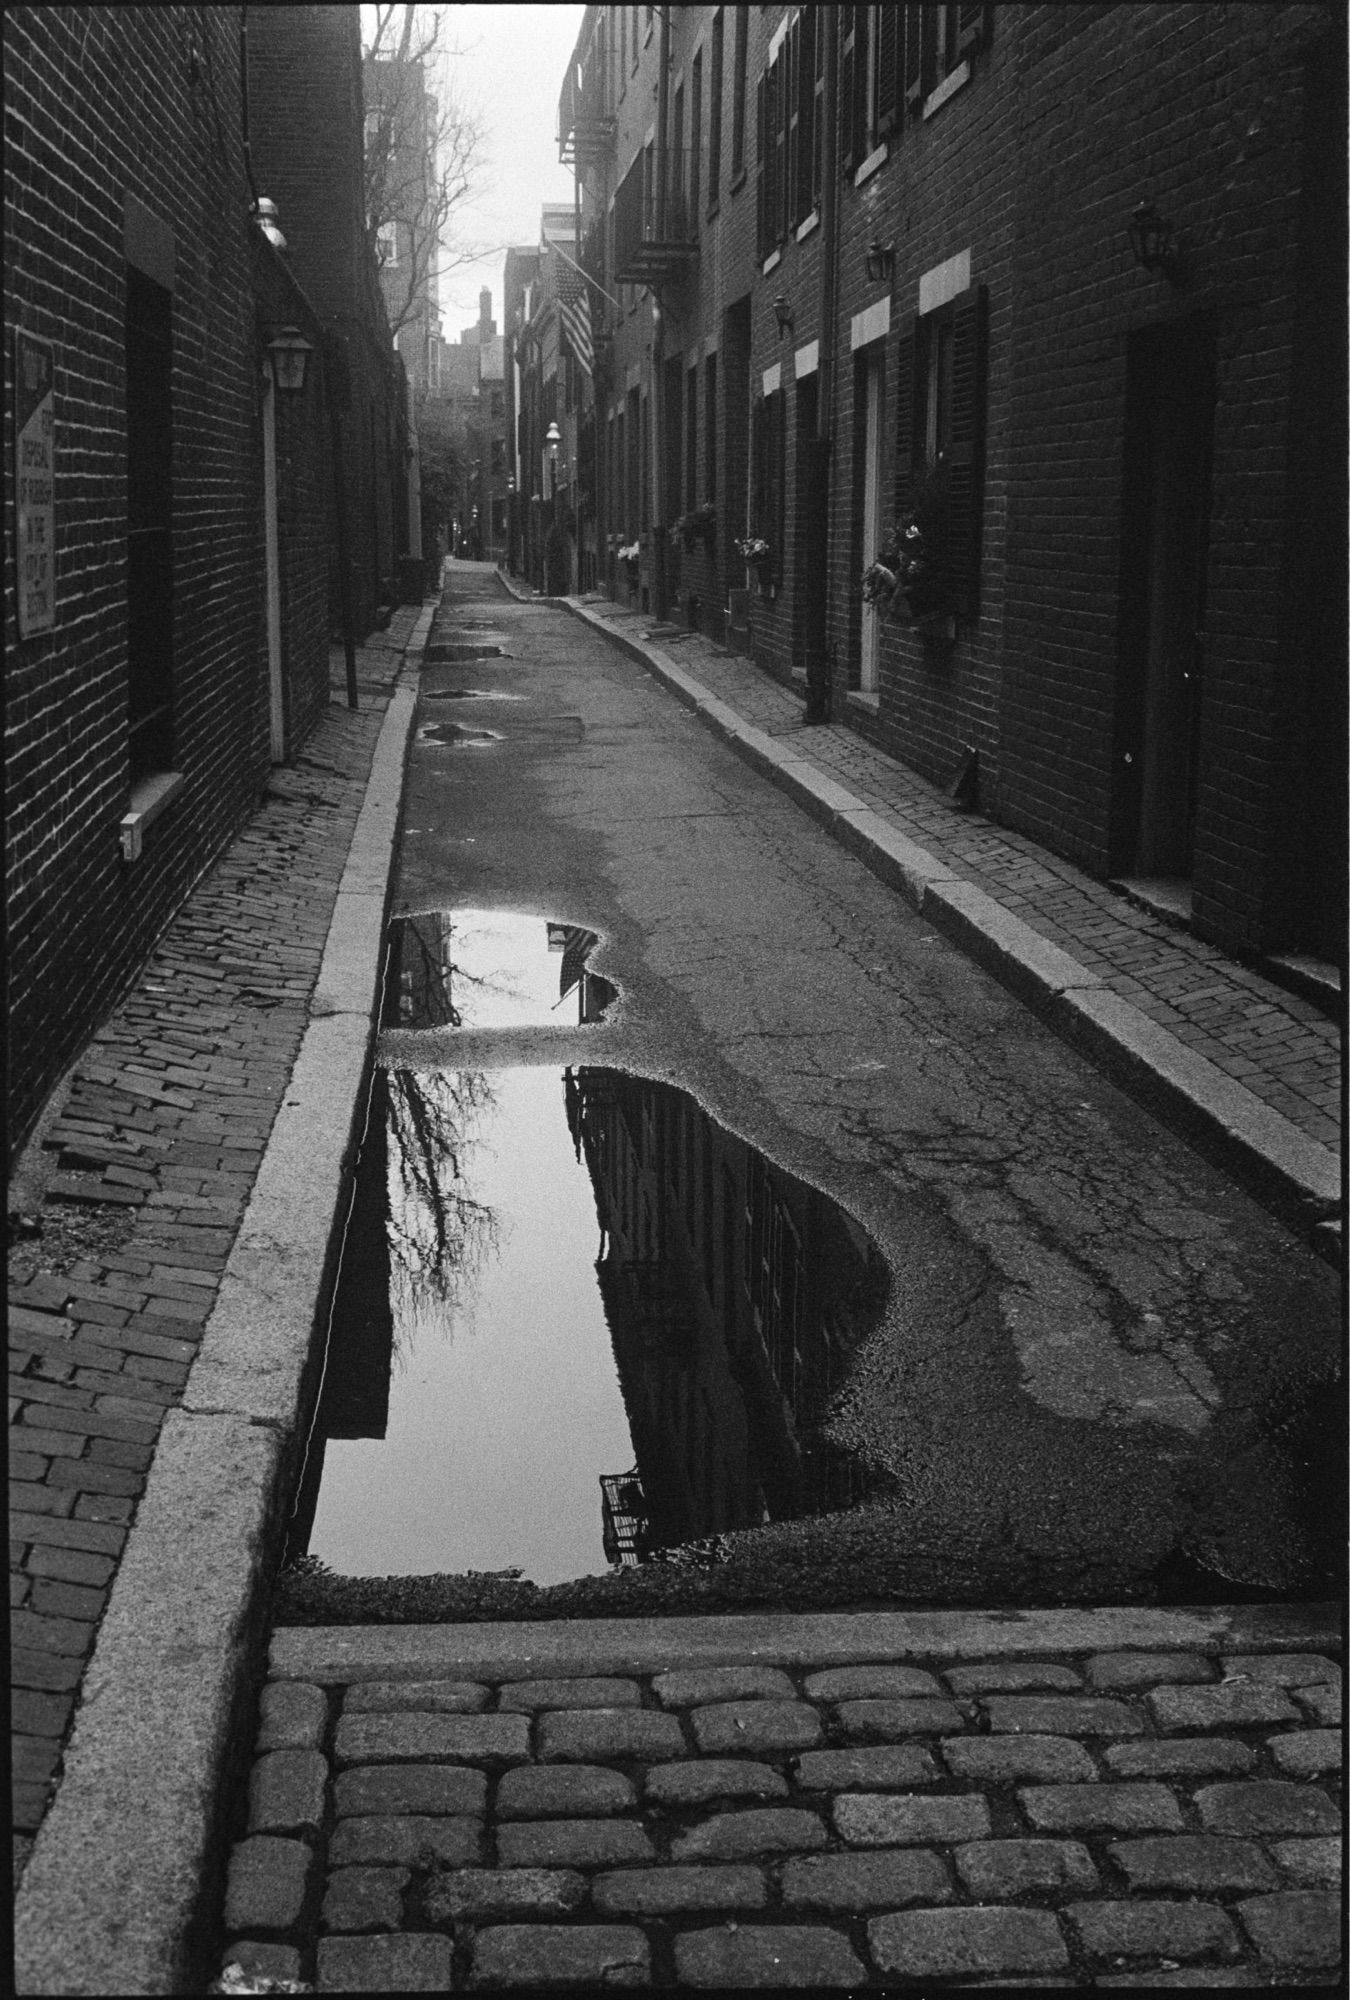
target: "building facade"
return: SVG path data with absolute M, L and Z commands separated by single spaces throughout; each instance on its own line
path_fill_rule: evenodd
M 801 687 L 808 718 L 844 720 L 928 779 L 1241 954 L 1340 956 L 1345 865 L 1345 457 L 1344 18 L 1330 5 L 935 5 L 872 7 L 588 7 L 560 95 L 560 151 L 577 173 L 596 356 L 581 393 L 598 429 L 599 582 L 609 593 L 743 647 L 765 671 Z
M 329 698 L 329 576 L 335 573 L 328 320 L 298 270 L 309 226 L 297 201 L 286 241 L 258 194 L 270 112 L 258 32 L 286 16 L 311 32 L 293 52 L 291 78 L 320 70 L 342 8 L 240 9 L 15 7 L 6 11 L 5 451 L 8 1145 L 12 1162 L 65 1068 L 135 975 L 176 908 L 256 803 L 272 764 L 293 758 Z M 380 574 L 375 495 L 390 442 L 376 427 L 350 483 L 352 560 Z M 359 50 L 345 117 L 360 161 Z M 363 296 L 360 269 L 351 267 L 348 298 Z M 281 173 L 284 147 L 264 163 Z M 385 339 L 385 378 L 397 368 Z

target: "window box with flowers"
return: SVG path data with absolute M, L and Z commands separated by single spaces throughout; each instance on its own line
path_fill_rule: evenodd
M 692 549 L 700 540 L 707 549 L 712 547 L 716 524 L 716 511 L 713 502 L 706 502 L 678 518 L 671 528 L 672 540 L 677 540 L 687 549 Z
M 926 639 L 951 642 L 955 637 L 955 621 L 960 595 L 951 560 L 949 528 L 949 491 L 944 467 L 940 465 L 917 469 L 911 481 L 908 506 L 875 561 L 864 571 L 861 581 L 863 600 L 884 609 L 902 601 L 912 623 Z

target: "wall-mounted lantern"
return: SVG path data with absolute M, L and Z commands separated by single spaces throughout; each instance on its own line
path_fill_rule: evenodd
M 1135 261 L 1145 270 L 1169 276 L 1175 273 L 1179 260 L 1176 238 L 1171 223 L 1160 215 L 1151 202 L 1141 202 L 1131 217 L 1128 227 L 1129 240 Z
M 279 391 L 296 392 L 304 389 L 308 359 L 313 350 L 313 345 L 304 339 L 298 328 L 288 324 L 276 330 L 268 341 L 267 349 L 271 362 L 275 384 Z
M 779 293 L 772 301 L 779 337 L 792 330 L 794 319 L 791 303 L 786 295 Z
M 894 267 L 895 247 L 893 242 L 882 244 L 879 239 L 874 239 L 868 244 L 865 254 L 865 273 L 869 282 L 879 282 L 890 276 Z

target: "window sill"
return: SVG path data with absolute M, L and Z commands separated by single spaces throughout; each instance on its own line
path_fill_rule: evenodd
M 846 693 L 846 705 L 854 707 L 870 714 L 879 714 L 880 699 L 879 692 L 850 689 Z
M 141 856 L 145 831 L 186 787 L 186 775 L 178 772 L 153 773 L 133 787 L 128 810 L 120 820 L 119 835 L 123 859 L 132 863 Z
M 874 175 L 889 157 L 889 143 L 883 140 L 868 156 L 856 170 L 853 179 L 853 185 L 858 188 Z
M 801 223 L 796 232 L 795 240 L 799 243 L 805 240 L 820 224 L 820 212 L 817 208 Z
M 925 120 L 934 114 L 970 80 L 971 68 L 968 58 L 963 60 L 924 101 L 921 115 Z

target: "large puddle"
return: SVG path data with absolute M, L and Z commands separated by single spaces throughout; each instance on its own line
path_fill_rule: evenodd
M 822 1436 L 822 1425 L 856 1343 L 875 1322 L 886 1286 L 883 1261 L 862 1230 L 834 1204 L 717 1125 L 687 1093 L 607 1067 L 377 1072 L 335 1298 L 325 1379 L 290 1544 L 349 1576 L 518 1570 L 540 1586 L 590 1574 L 733 1529 L 855 1505 L 869 1489 L 863 1468 Z

